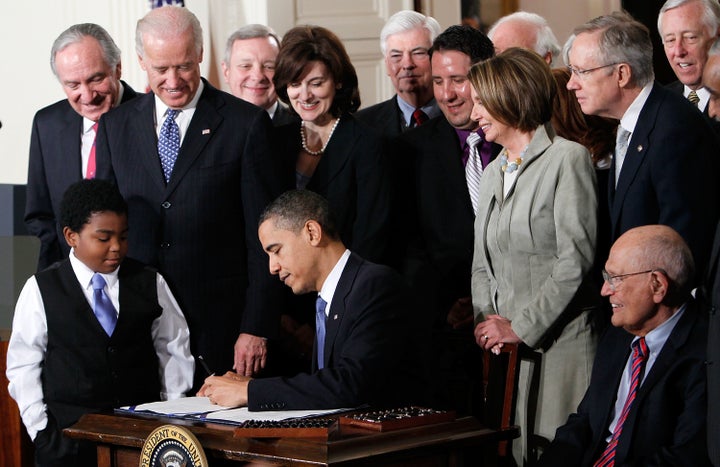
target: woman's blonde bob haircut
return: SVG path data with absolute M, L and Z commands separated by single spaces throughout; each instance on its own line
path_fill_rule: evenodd
M 556 85 L 549 66 L 537 53 L 526 49 L 516 48 L 509 48 L 501 54 L 475 64 L 471 69 L 468 76 L 478 96 L 480 102 L 491 116 L 504 124 L 524 132 L 530 132 L 551 119 L 553 102 L 556 92 Z

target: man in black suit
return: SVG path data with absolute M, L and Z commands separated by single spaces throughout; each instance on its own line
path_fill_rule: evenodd
M 707 360 L 708 394 L 720 394 L 720 315 L 718 311 L 720 307 L 720 228 L 716 227 L 715 236 L 709 262 L 708 270 L 701 296 L 705 299 L 709 314 Z M 704 68 L 702 81 L 703 87 L 711 94 L 708 104 L 709 116 L 717 121 L 720 117 L 720 39 L 717 39 L 710 48 L 708 60 Z M 720 466 L 720 400 L 716 397 L 709 397 L 708 402 L 708 445 L 710 458 L 714 466 Z
M 276 60 L 279 52 L 280 41 L 274 31 L 268 27 L 260 24 L 249 24 L 238 29 L 228 38 L 222 67 L 225 80 L 230 87 L 230 92 L 235 96 L 265 109 L 270 116 L 275 126 L 280 126 L 298 120 L 278 100 L 273 81 Z
M 269 206 L 261 216 L 258 232 L 260 240 L 269 258 L 270 271 L 297 294 L 318 292 L 316 324 L 318 331 L 313 353 L 312 371 L 288 377 L 250 379 L 233 373 L 208 378 L 199 394 L 222 406 L 247 405 L 251 411 L 262 410 L 323 409 L 348 407 L 401 405 L 408 403 L 422 403 L 426 382 L 420 376 L 424 371 L 419 343 L 422 339 L 407 296 L 408 290 L 401 277 L 390 268 L 368 262 L 348 250 L 342 242 L 326 200 L 316 193 L 306 190 L 293 190 L 283 194 Z
M 713 42 L 720 34 L 720 3 L 716 0 L 667 0 L 660 10 L 657 22 L 658 29 L 668 61 L 678 80 L 667 85 L 668 89 L 685 97 L 695 105 L 711 123 L 716 132 L 720 132 L 720 125 L 708 116 L 708 106 L 709 94 L 702 84 L 703 69 L 708 58 L 708 51 Z
M 469 154 L 468 136 L 473 133 L 479 137 L 478 151 L 484 167 L 499 153 L 500 146 L 485 141 L 477 122 L 471 119 L 473 104 L 471 93 L 472 86 L 466 76 L 472 65 L 494 55 L 493 43 L 482 33 L 468 26 L 452 26 L 436 38 L 431 49 L 431 59 L 434 96 L 443 114 L 402 135 L 399 142 L 404 156 L 405 177 L 410 185 L 401 198 L 402 204 L 411 213 L 407 228 L 407 250 L 403 270 L 413 289 L 424 324 L 434 329 L 433 345 L 437 346 L 436 361 L 445 382 L 439 397 L 458 410 L 465 412 L 472 410 L 469 394 L 477 382 L 480 352 L 472 339 L 472 307 L 470 297 L 470 286 L 474 231 L 474 211 L 466 177 L 466 164 Z
M 708 465 L 706 445 L 706 408 L 707 400 L 705 366 L 707 322 L 705 314 L 690 294 L 694 272 L 692 255 L 682 238 L 670 227 L 659 225 L 649 225 L 628 230 L 613 245 L 603 273 L 605 280 L 601 293 L 609 298 L 613 310 L 612 323 L 600 341 L 588 389 L 575 414 L 571 414 L 566 424 L 558 429 L 555 437 L 539 461 L 539 466 L 559 466 L 626 465 L 653 465 L 698 466 Z M 635 359 L 634 348 L 642 349 L 642 358 Z
M 717 145 L 714 133 L 703 117 L 688 101 L 653 82 L 652 47 L 647 28 L 624 13 L 614 13 L 590 21 L 576 28 L 571 39 L 568 57 L 572 75 L 567 87 L 574 92 L 584 113 L 619 119 L 618 140 L 609 178 L 609 205 L 611 220 L 611 242 L 632 227 L 651 224 L 663 224 L 674 228 L 688 243 L 696 260 L 698 272 L 704 271 L 717 217 L 717 196 L 715 187 L 717 175 L 716 155 Z
M 97 24 L 85 23 L 74 25 L 61 33 L 53 44 L 51 51 L 51 68 L 61 84 L 67 98 L 38 111 L 34 118 L 30 145 L 25 222 L 30 233 L 38 237 L 41 242 L 38 271 L 68 256 L 69 248 L 64 240 L 59 221 L 59 203 L 66 189 L 74 182 L 94 176 L 92 166 L 88 168 L 96 132 L 94 126 L 101 116 L 112 108 L 135 97 L 135 91 L 121 80 L 121 53 L 106 30 Z
M 380 38 L 387 74 L 390 78 L 397 94 L 385 101 L 359 111 L 355 114 L 357 118 L 376 129 L 386 137 L 392 139 L 408 129 L 420 125 L 429 119 L 441 115 L 433 95 L 429 51 L 435 38 L 441 31 L 440 25 L 435 19 L 410 10 L 402 10 L 391 16 L 382 29 Z
M 129 207 L 129 256 L 158 267 L 170 284 L 186 316 L 191 332 L 191 348 L 195 356 L 201 356 L 215 372 L 234 367 L 240 374 L 253 375 L 265 366 L 266 338 L 272 336 L 278 325 L 278 308 L 268 302 L 280 294 L 270 292 L 273 282 L 264 265 L 263 254 L 253 226 L 263 208 L 275 195 L 274 176 L 269 149 L 269 134 L 272 128 L 266 111 L 216 89 L 199 76 L 203 50 L 201 25 L 193 13 L 183 7 L 165 6 L 150 11 L 137 25 L 137 40 L 140 65 L 146 72 L 152 92 L 104 116 L 100 121 L 97 154 L 108 167 L 108 177 L 115 180 Z M 196 388 L 206 376 L 196 364 Z

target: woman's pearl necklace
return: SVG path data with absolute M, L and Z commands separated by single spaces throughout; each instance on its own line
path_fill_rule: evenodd
M 313 156 L 318 156 L 324 153 L 325 150 L 341 118 L 338 117 L 332 127 L 325 143 L 320 150 L 316 151 L 310 150 L 307 146 L 305 131 L 305 121 L 301 121 L 301 126 L 300 131 L 302 146 L 303 150 L 309 154 Z

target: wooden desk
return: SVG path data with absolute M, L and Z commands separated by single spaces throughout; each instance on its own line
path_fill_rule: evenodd
M 0 447 L 0 466 L 7 467 L 28 467 L 34 465 L 33 445 L 22 423 L 17 405 L 8 392 L 8 381 L 5 374 L 6 370 L 7 352 L 10 330 L 0 329 Z
M 140 450 L 147 436 L 157 427 L 168 423 L 188 427 L 198 439 L 205 451 L 211 466 L 219 459 L 235 461 L 267 461 L 292 466 L 376 466 L 409 465 L 416 466 L 463 465 L 464 455 L 476 456 L 477 461 L 469 465 L 480 465 L 483 455 L 481 445 L 489 446 L 488 451 L 494 451 L 499 440 L 519 437 L 518 427 L 498 432 L 485 428 L 476 419 L 468 417 L 441 424 L 384 432 L 376 432 L 360 428 L 343 426 L 327 440 L 320 438 L 233 438 L 234 427 L 212 424 L 203 424 L 168 418 L 145 418 L 113 414 L 89 414 L 82 417 L 77 424 L 65 430 L 65 434 L 73 438 L 88 440 L 98 444 L 98 467 L 116 467 L 135 466 L 139 464 Z

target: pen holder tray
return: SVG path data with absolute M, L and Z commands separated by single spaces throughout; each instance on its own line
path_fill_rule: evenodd
M 388 431 L 447 422 L 455 420 L 455 412 L 414 406 L 410 406 L 400 408 L 384 410 L 377 410 L 342 416 L 338 419 L 341 425 L 348 425 L 361 427 L 377 431 Z

